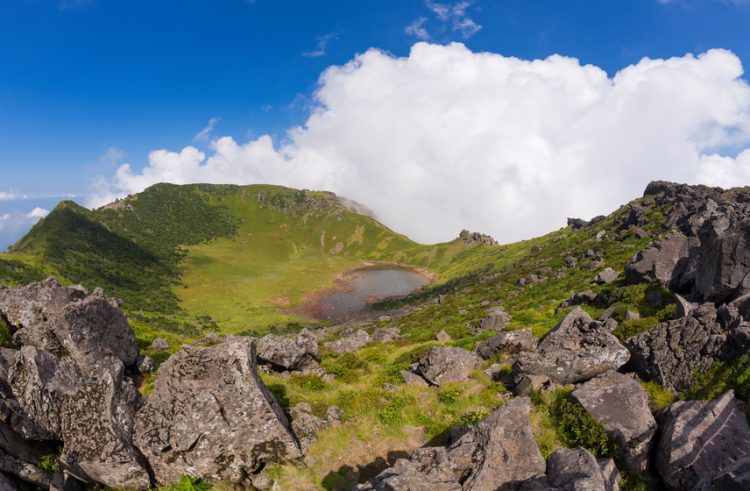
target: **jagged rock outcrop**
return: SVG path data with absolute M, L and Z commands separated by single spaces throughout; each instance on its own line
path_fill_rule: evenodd
M 529 425 L 530 399 L 523 397 L 514 399 L 468 430 L 448 447 L 416 449 L 408 459 L 399 459 L 394 466 L 384 471 L 367 484 L 360 486 L 361 490 L 446 490 L 454 491 L 461 490 L 488 491 L 517 489 L 524 483 L 544 478 L 545 462 L 536 444 Z
M 145 489 L 151 485 L 145 460 L 131 440 L 133 416 L 141 404 L 141 397 L 125 373 L 126 367 L 135 365 L 140 357 L 134 336 L 116 301 L 106 298 L 100 289 L 89 294 L 80 287 L 63 287 L 53 278 L 14 289 L 0 288 L 0 314 L 17 329 L 13 337 L 20 350 L 3 350 L 1 354 L 0 410 L 3 420 L 16 437 L 16 449 L 5 449 L 26 462 L 19 449 L 26 439 L 43 448 L 62 444 L 63 451 L 58 460 L 67 473 L 79 480 L 92 484 L 138 489 Z M 34 481 L 27 468 L 17 476 L 28 481 Z
M 269 334 L 263 337 L 258 344 L 258 361 L 269 365 L 278 370 L 303 370 L 309 368 L 317 368 L 318 344 L 316 336 L 306 328 L 293 337 L 288 337 Z
M 656 243 L 633 258 L 626 268 L 626 276 L 631 281 L 660 281 L 692 301 L 727 302 L 750 292 L 750 278 L 748 267 L 750 260 L 750 187 L 727 190 L 702 186 L 691 186 L 662 182 L 651 182 L 643 195 L 652 200 L 655 206 L 667 210 L 663 225 L 676 230 L 671 236 Z
M 725 474 L 734 463 L 750 457 L 750 431 L 741 401 L 735 398 L 733 391 L 728 391 L 718 399 L 710 402 L 698 401 L 682 401 L 674 403 L 667 412 L 666 420 L 663 424 L 656 462 L 658 470 L 666 485 L 672 490 L 679 491 L 692 489 L 700 482 L 707 483 L 717 479 L 728 479 L 730 483 L 734 476 Z M 733 488 L 714 488 L 718 489 L 735 489 Z
M 511 354 L 516 354 L 522 351 L 533 351 L 536 349 L 538 342 L 537 338 L 532 334 L 531 329 L 524 329 L 520 330 L 501 332 L 483 342 L 477 344 L 475 348 L 475 352 L 484 359 L 489 359 L 501 352 Z
M 417 369 L 418 373 L 433 385 L 441 385 L 448 382 L 459 382 L 467 379 L 472 370 L 476 367 L 480 360 L 478 356 L 471 352 L 457 347 L 436 346 L 431 348 L 427 354 L 419 361 Z
M 729 465 L 715 476 L 705 478 L 698 483 L 691 491 L 713 491 L 717 490 L 738 491 L 742 491 L 750 489 L 750 457 L 739 460 Z
M 628 361 L 630 354 L 601 322 L 592 320 L 590 316 L 579 307 L 573 310 L 542 339 L 535 352 L 521 352 L 512 369 L 518 381 L 525 375 L 545 375 L 555 382 L 563 384 L 584 381 L 610 370 L 616 370 Z
M 620 474 L 611 459 L 605 459 L 597 460 L 590 452 L 583 448 L 576 448 L 572 449 L 558 449 L 548 457 L 546 465 L 546 472 L 549 485 L 560 491 L 619 491 Z
M 366 331 L 359 329 L 352 333 L 343 337 L 342 337 L 335 341 L 326 343 L 326 346 L 330 348 L 335 352 L 342 354 L 353 352 L 369 344 L 372 340 L 371 336 Z
M 648 394 L 632 377 L 613 371 L 609 371 L 582 384 L 573 391 L 572 396 L 597 421 L 601 423 L 614 440 L 619 444 L 627 470 L 641 472 L 647 470 L 652 441 L 657 429 L 657 424 L 649 408 Z
M 703 304 L 693 310 L 689 315 L 660 324 L 648 331 L 627 339 L 626 344 L 631 353 L 630 367 L 642 378 L 657 381 L 668 389 L 679 392 L 687 388 L 694 383 L 694 373 L 706 371 L 717 360 L 729 360 L 750 348 L 750 325 L 740 317 L 737 309 L 732 306 L 721 306 L 718 310 L 711 304 Z
M 471 232 L 464 229 L 459 234 L 459 238 L 465 242 L 469 244 L 476 244 L 497 245 L 498 243 L 494 238 L 489 235 L 478 233 L 480 232 Z
M 498 307 L 493 307 L 487 310 L 485 316 L 480 321 L 480 330 L 484 331 L 490 329 L 499 331 L 507 327 L 511 320 L 510 315 L 506 312 L 504 308 L 497 306 Z
M 185 474 L 199 475 L 207 479 L 240 482 L 269 463 L 301 457 L 300 448 L 280 407 L 258 376 L 255 370 L 255 344 L 253 340 L 236 338 L 210 347 L 185 347 L 160 366 L 155 386 L 145 405 L 136 415 L 134 441 L 149 460 L 157 482 L 163 484 L 175 481 Z

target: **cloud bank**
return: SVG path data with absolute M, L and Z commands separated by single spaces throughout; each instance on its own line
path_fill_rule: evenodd
M 417 42 L 403 59 L 372 48 L 345 65 L 328 68 L 321 76 L 314 98 L 315 107 L 305 125 L 289 130 L 287 142 L 278 145 L 267 135 L 241 144 L 229 136 L 214 139 L 207 154 L 190 145 L 179 151 L 155 150 L 142 170 L 124 164 L 90 199 L 90 205 L 100 205 L 118 196 L 138 192 L 157 182 L 268 183 L 333 191 L 370 206 L 385 224 L 422 242 L 450 240 L 463 228 L 490 233 L 503 242 L 532 237 L 563 226 L 568 216 L 588 217 L 609 211 L 639 195 L 650 180 L 658 179 L 726 186 L 750 184 L 750 95 L 739 58 L 723 49 L 668 59 L 644 59 L 610 77 L 601 69 L 558 54 L 542 60 L 524 60 L 491 53 L 472 52 L 462 44 L 438 45 Z

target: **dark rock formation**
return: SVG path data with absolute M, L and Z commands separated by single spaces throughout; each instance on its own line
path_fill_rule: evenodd
M 590 304 L 596 301 L 597 297 L 597 294 L 590 290 L 585 290 L 574 294 L 568 299 L 567 299 L 560 304 L 556 310 L 557 313 L 569 307 L 574 306 L 585 304 Z
M 303 370 L 307 368 L 317 368 L 318 343 L 316 337 L 306 328 L 293 337 L 286 337 L 269 334 L 260 339 L 258 350 L 258 362 L 270 364 L 276 370 Z
M 537 338 L 533 335 L 530 329 L 522 329 L 524 330 L 508 331 L 499 333 L 483 342 L 477 344 L 474 351 L 485 360 L 491 358 L 500 352 L 511 354 L 516 354 L 522 351 L 533 351 L 536 349 L 538 342 Z
M 681 401 L 673 404 L 666 414 L 666 420 L 663 425 L 657 457 L 657 467 L 666 485 L 673 490 L 690 490 L 700 482 L 706 483 L 718 479 L 730 482 L 737 477 L 736 473 L 742 469 L 735 469 L 734 473 L 730 470 L 735 463 L 750 457 L 750 431 L 741 402 L 735 398 L 731 390 L 718 399 L 710 402 L 696 401 Z M 742 489 L 717 487 L 713 489 Z M 747 463 L 743 468 L 747 471 Z
M 660 324 L 649 331 L 635 336 L 627 340 L 626 344 L 631 352 L 630 366 L 644 379 L 657 381 L 669 390 L 682 391 L 694 383 L 693 373 L 706 371 L 716 360 L 729 360 L 750 348 L 750 327 L 739 315 L 736 308 L 723 306 L 718 310 L 711 304 L 703 304 L 695 309 L 690 315 Z
M 441 385 L 448 382 L 459 382 L 467 379 L 472 370 L 473 370 L 480 360 L 475 354 L 461 348 L 455 347 L 436 346 L 431 348 L 429 352 L 419 361 L 418 368 L 418 372 L 429 382 L 434 385 Z
M 595 321 L 582 309 L 577 308 L 572 311 L 541 340 L 535 353 L 521 352 L 513 368 L 518 380 L 523 375 L 545 375 L 553 381 L 563 384 L 584 381 L 609 370 L 615 370 L 627 362 L 631 354 L 601 322 Z
M 559 491 L 616 491 L 620 489 L 619 484 L 620 476 L 618 471 L 611 459 L 603 459 L 599 461 L 588 451 L 582 447 L 572 449 L 558 449 L 547 458 L 546 469 L 549 484 Z
M 573 398 L 578 401 L 591 416 L 601 424 L 620 446 L 627 471 L 642 472 L 646 470 L 653 437 L 656 432 L 657 424 L 649 408 L 649 399 L 647 393 L 633 378 L 614 371 L 609 371 L 577 387 L 573 392 Z
M 496 330 L 502 330 L 510 323 L 511 319 L 510 315 L 500 306 L 488 309 L 485 315 L 480 322 L 480 330 L 484 331 L 489 329 Z
M 498 243 L 494 238 L 489 235 L 483 234 L 476 232 L 471 232 L 467 230 L 461 230 L 459 237 L 460 239 L 469 244 L 476 244 L 497 245 Z
M 185 474 L 199 475 L 207 479 L 241 481 L 270 463 L 300 457 L 301 452 L 296 440 L 290 431 L 288 422 L 280 407 L 258 376 L 255 370 L 255 345 L 253 340 L 236 338 L 217 345 L 197 348 L 185 347 L 161 365 L 153 392 L 136 417 L 134 440 L 151 464 L 157 482 L 163 484 L 175 481 Z

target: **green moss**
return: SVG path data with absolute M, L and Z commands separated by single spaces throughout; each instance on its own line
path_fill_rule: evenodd
M 719 361 L 715 362 L 710 369 L 703 373 L 695 374 L 695 384 L 680 395 L 683 400 L 714 400 L 728 390 L 733 389 L 737 397 L 744 401 L 746 405 L 750 405 L 750 354 L 746 354 L 731 362 L 727 363 Z

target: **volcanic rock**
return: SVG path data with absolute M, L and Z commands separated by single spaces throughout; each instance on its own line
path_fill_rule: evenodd
M 590 452 L 583 448 L 576 448 L 572 449 L 558 449 L 548 457 L 546 467 L 549 484 L 556 489 L 563 491 L 588 491 L 615 491 L 619 490 L 620 475 L 611 459 L 605 459 L 598 461 Z
M 490 329 L 495 330 L 502 330 L 510 323 L 511 317 L 503 308 L 498 306 L 499 307 L 493 307 L 487 310 L 486 315 L 480 320 L 480 328 L 482 331 Z
M 276 370 L 300 370 L 317 367 L 318 344 L 317 339 L 312 332 L 307 329 L 303 329 L 295 337 L 286 337 L 269 334 L 261 338 L 258 349 L 258 361 L 272 365 Z
M 326 343 L 326 346 L 330 348 L 335 352 L 342 354 L 353 352 L 369 344 L 372 340 L 371 336 L 365 331 L 360 329 L 347 336 L 339 339 L 333 342 Z
M 537 338 L 532 334 L 531 329 L 522 329 L 524 330 L 508 331 L 499 333 L 483 342 L 477 344 L 474 351 L 485 360 L 491 358 L 500 352 L 511 354 L 516 354 L 522 351 L 533 351 L 536 349 L 538 342 Z
M 471 372 L 479 362 L 481 360 L 475 354 L 461 348 L 456 347 L 436 346 L 431 348 L 427 354 L 419 361 L 418 368 L 419 373 L 429 382 L 434 385 L 441 385 L 448 382 L 459 382 L 467 379 Z

